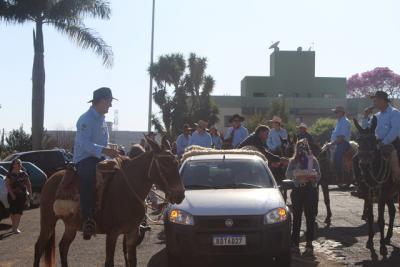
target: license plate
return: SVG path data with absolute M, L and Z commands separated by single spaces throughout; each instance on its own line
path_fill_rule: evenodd
M 245 246 L 246 244 L 246 236 L 244 235 L 215 235 L 217 236 L 213 236 L 213 246 Z

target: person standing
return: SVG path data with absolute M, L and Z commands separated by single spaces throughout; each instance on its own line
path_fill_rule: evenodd
M 294 253 L 299 253 L 300 232 L 303 210 L 306 218 L 306 249 L 304 254 L 309 255 L 313 255 L 313 247 L 312 242 L 314 239 L 314 230 L 316 211 L 315 213 L 318 203 L 318 189 L 317 191 L 318 182 L 321 176 L 320 168 L 317 159 L 313 155 L 306 139 L 303 139 L 298 141 L 295 148 L 295 154 L 289 162 L 286 173 L 286 178 L 294 181 L 295 187 L 291 193 L 291 198 L 293 214 L 292 235 L 292 247 Z
M 281 148 L 282 146 L 282 141 L 287 141 L 288 137 L 287 131 L 283 128 L 282 127 L 282 120 L 281 118 L 277 116 L 273 116 L 272 120 L 268 121 L 272 124 L 272 128 L 267 140 L 267 146 L 274 154 L 281 155 L 283 153 Z
M 229 120 L 229 122 L 231 125 L 224 136 L 224 142 L 223 147 L 229 149 L 236 148 L 249 134 L 248 129 L 243 126 L 242 127 L 242 122 L 246 119 L 238 114 L 234 114 Z
M 30 180 L 28 174 L 24 170 L 22 166 L 22 162 L 18 159 L 16 159 L 11 162 L 6 179 L 6 185 L 8 194 L 7 196 L 10 208 L 9 207 L 11 222 L 12 220 L 12 228 L 14 233 L 17 234 L 22 233 L 19 229 L 20 220 L 24 210 L 27 199 L 27 193 L 32 196 L 32 189 Z
M 113 98 L 111 88 L 103 87 L 93 91 L 93 99 L 88 102 L 92 104 L 88 111 L 81 115 L 76 125 L 77 130 L 74 147 L 74 155 L 73 159 L 76 164 L 77 173 L 80 177 L 80 204 L 83 222 L 82 230 L 84 239 L 88 241 L 95 232 L 96 228 L 95 222 L 93 218 L 94 216 L 96 201 L 96 165 L 107 157 L 114 158 L 119 156 L 119 151 L 108 147 L 109 137 L 108 127 L 105 121 L 105 115 L 109 110 L 112 105 Z
M 186 148 L 189 146 L 191 139 L 191 129 L 189 125 L 188 124 L 184 124 L 183 127 L 183 133 L 179 135 L 176 141 L 176 146 L 178 159 L 179 158 L 184 154 Z
M 207 131 L 207 129 L 208 123 L 202 120 L 200 120 L 194 125 L 196 126 L 196 130 L 192 135 L 190 140 L 189 145 L 195 145 L 207 148 L 211 148 L 212 144 L 212 140 L 211 136 Z
M 340 106 L 335 107 L 337 108 L 331 110 L 336 114 L 337 122 L 331 136 L 331 140 L 328 144 L 328 147 L 335 146 L 334 163 L 337 177 L 337 181 L 344 181 L 344 158 L 345 154 L 349 151 L 351 147 L 349 142 L 351 135 L 351 124 L 349 120 L 345 115 L 346 113 L 344 107 Z
M 214 126 L 213 125 L 210 129 L 210 133 L 212 140 L 212 147 L 216 149 L 221 149 L 222 147 L 222 140 L 220 135 L 216 127 Z
M 296 127 L 298 129 L 297 138 L 298 140 L 305 139 L 307 140 L 309 145 L 313 144 L 314 142 L 312 137 L 310 133 L 308 133 L 308 128 L 306 124 L 304 123 L 300 123 L 300 125 Z

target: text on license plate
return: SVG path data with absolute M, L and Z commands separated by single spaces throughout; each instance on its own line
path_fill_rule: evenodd
M 213 238 L 213 246 L 245 246 L 246 244 L 246 236 L 244 235 L 214 235 Z

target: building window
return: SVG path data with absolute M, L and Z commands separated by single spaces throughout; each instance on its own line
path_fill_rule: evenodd
M 255 108 L 253 107 L 243 107 L 242 110 L 243 115 L 254 115 L 255 111 Z
M 312 96 L 311 92 L 310 94 L 309 92 L 307 95 L 308 98 L 311 98 Z
M 299 93 L 295 93 L 295 97 L 298 98 L 299 97 Z
M 253 97 L 266 97 L 266 94 L 264 93 L 259 92 L 255 92 L 254 94 L 253 92 Z

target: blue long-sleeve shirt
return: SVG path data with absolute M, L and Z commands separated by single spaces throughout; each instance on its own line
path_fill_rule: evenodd
M 278 149 L 282 145 L 281 138 L 286 140 L 288 139 L 288 135 L 286 130 L 282 128 L 281 128 L 278 130 L 277 131 L 274 127 L 270 132 L 267 139 L 267 147 L 272 151 L 274 151 Z
M 348 142 L 350 141 L 351 133 L 351 128 L 352 126 L 349 120 L 344 116 L 342 116 L 342 117 L 338 119 L 335 127 L 332 133 L 331 138 L 331 142 L 332 142 L 336 141 L 339 136 L 344 136 L 344 139 Z
M 195 131 L 192 135 L 191 139 L 189 143 L 191 145 L 196 145 L 207 148 L 211 148 L 212 143 L 212 139 L 210 134 L 206 132 L 205 132 L 201 134 L 197 131 Z
M 234 148 L 238 146 L 249 134 L 248 129 L 242 126 L 238 127 L 240 128 L 235 129 L 233 138 L 232 143 L 232 145 Z M 224 140 L 231 138 L 233 127 L 229 127 L 224 137 Z
M 73 159 L 75 163 L 77 163 L 86 158 L 91 157 L 102 158 L 102 150 L 108 145 L 109 135 L 108 129 L 107 125 L 105 121 L 105 116 L 99 113 L 92 107 L 80 117 L 76 125 L 77 131 L 75 139 L 74 150 L 74 155 Z
M 215 149 L 221 149 L 222 147 L 222 140 L 220 136 L 218 135 L 213 135 L 211 136 L 212 140 L 212 145 L 213 145 Z
M 191 136 L 190 135 L 184 136 L 186 135 L 183 134 L 179 135 L 176 141 L 177 149 L 177 155 L 180 156 L 184 153 L 185 149 L 189 146 L 191 140 Z
M 375 131 L 376 137 L 380 140 L 385 144 L 390 144 L 398 137 L 400 137 L 400 111 L 392 106 L 390 104 L 385 111 L 376 113 L 375 115 L 377 118 L 377 126 Z M 365 128 L 369 127 L 370 122 L 366 117 L 362 121 L 362 127 Z

